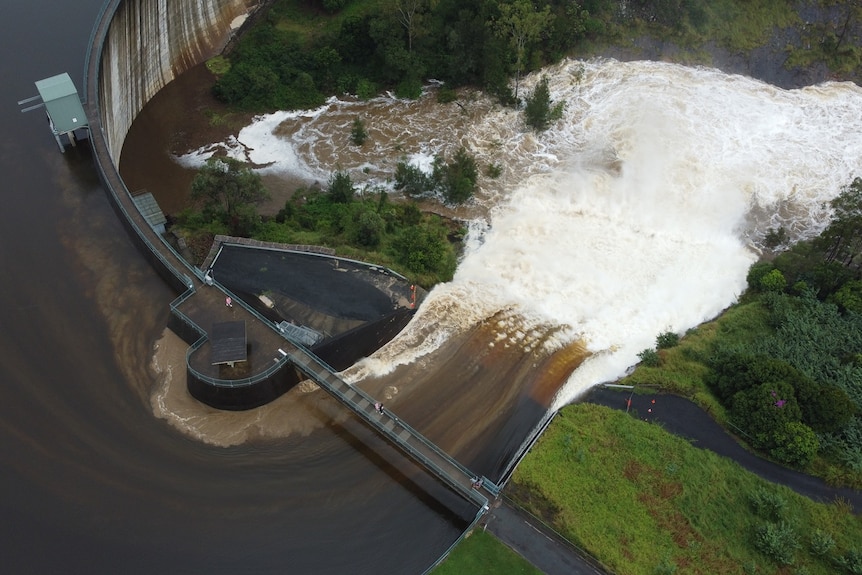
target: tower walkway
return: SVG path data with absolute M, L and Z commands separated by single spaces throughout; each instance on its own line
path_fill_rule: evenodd
M 480 507 L 480 514 L 488 510 L 489 500 L 496 499 L 500 490 L 498 486 L 486 478 L 475 475 L 386 408 L 377 409 L 374 399 L 360 389 L 352 387 L 336 375 L 332 369 L 315 356 L 291 345 L 289 351 L 280 350 L 296 367 L 326 391 L 397 446 L 406 454 L 435 475 L 447 485 L 468 500 Z

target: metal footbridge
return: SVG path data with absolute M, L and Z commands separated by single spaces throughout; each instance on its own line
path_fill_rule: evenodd
M 289 346 L 289 350 L 279 350 L 293 365 L 396 446 L 460 495 L 479 506 L 481 514 L 488 510 L 489 500 L 497 497 L 501 489 L 487 478 L 475 475 L 422 435 L 385 408 L 377 409 L 375 400 L 360 389 L 352 387 L 335 374 L 334 370 L 313 354 L 299 347 Z

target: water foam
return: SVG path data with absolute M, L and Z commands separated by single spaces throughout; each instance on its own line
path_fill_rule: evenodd
M 637 361 L 637 352 L 654 345 L 656 335 L 665 331 L 681 332 L 715 316 L 734 301 L 744 287 L 747 268 L 755 261 L 757 244 L 770 227 L 783 224 L 797 240 L 819 232 L 829 217 L 823 205 L 858 174 L 862 150 L 862 91 L 856 85 L 835 83 L 787 92 L 754 80 L 717 71 L 650 62 L 569 62 L 544 72 L 548 76 L 553 99 L 568 102 L 563 120 L 540 137 L 521 130 L 514 111 L 499 109 L 471 128 L 477 150 L 507 148 L 509 171 L 524 174 L 503 197 L 491 199 L 489 222 L 470 235 L 466 254 L 451 284 L 437 288 L 426 301 L 427 311 L 413 329 L 420 330 L 452 313 L 448 305 L 435 312 L 437 294 L 459 293 L 459 305 L 485 318 L 496 309 L 513 308 L 528 322 L 565 325 L 558 337 L 583 340 L 593 355 L 574 374 L 556 399 L 555 408 L 569 402 L 593 384 L 617 378 Z M 390 362 L 401 362 L 424 351 L 394 345 Z M 535 76 L 526 81 L 527 89 L 538 80 Z
M 570 401 L 593 384 L 616 378 L 637 361 L 637 352 L 653 345 L 657 334 L 669 330 L 680 333 L 714 316 L 737 299 L 763 236 L 770 227 L 783 225 L 795 240 L 818 233 L 829 219 L 824 204 L 860 173 L 862 150 L 862 90 L 853 84 L 831 83 L 788 92 L 748 78 L 663 62 L 569 61 L 545 70 L 553 99 L 568 103 L 562 120 L 540 136 L 525 129 L 519 113 L 476 98 L 462 108 L 482 111 L 455 118 L 450 107 L 381 99 L 369 104 L 378 113 L 378 133 L 424 134 L 424 144 L 392 151 L 393 137 L 381 138 L 362 154 L 363 165 L 390 166 L 398 152 L 416 161 L 464 143 L 483 165 L 495 163 L 504 167 L 501 181 L 483 180 L 475 205 L 465 209 L 474 216 L 463 257 L 452 282 L 435 287 L 405 332 L 353 371 L 351 379 L 392 371 L 397 365 L 414 362 L 438 348 L 449 337 L 505 310 L 508 317 L 518 317 L 524 334 L 543 325 L 555 334 L 541 344 L 549 350 L 580 339 L 593 354 L 574 374 L 556 399 L 556 407 Z M 320 150 L 327 146 L 326 159 L 351 168 L 345 144 L 333 145 L 332 129 L 345 130 L 349 119 L 362 110 L 357 103 L 333 103 L 304 127 L 302 145 L 287 143 L 300 163 L 322 172 Z M 524 79 L 525 92 L 538 82 L 539 74 Z M 379 117 L 388 114 L 392 126 L 381 126 Z M 245 136 L 240 136 L 248 147 L 263 148 Z M 421 108 L 422 114 L 410 114 L 411 104 Z

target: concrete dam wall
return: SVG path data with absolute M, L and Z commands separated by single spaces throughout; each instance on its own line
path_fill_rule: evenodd
M 112 13 L 101 51 L 101 63 L 99 84 L 101 125 L 111 158 L 118 165 L 124 140 L 133 121 L 149 100 L 161 89 L 180 74 L 210 57 L 223 47 L 231 34 L 231 24 L 234 19 L 247 13 L 250 5 L 257 2 L 246 0 L 114 0 L 106 6 L 106 17 Z

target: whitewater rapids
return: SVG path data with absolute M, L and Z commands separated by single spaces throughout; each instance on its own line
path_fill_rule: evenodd
M 463 143 L 481 165 L 501 164 L 504 174 L 496 181 L 483 176 L 474 204 L 451 213 L 468 221 L 467 248 L 452 281 L 434 288 L 407 329 L 380 351 L 348 371 L 350 380 L 384 374 L 429 354 L 449 338 L 488 318 L 501 316 L 499 334 L 486 343 L 552 352 L 578 340 L 592 353 L 556 395 L 554 409 L 573 400 L 594 384 L 619 378 L 664 331 L 683 333 L 732 305 L 744 288 L 747 269 L 758 257 L 760 241 L 770 228 L 784 226 L 794 240 L 817 234 L 829 220 L 825 204 L 862 172 L 862 89 L 852 83 L 832 83 L 786 91 L 755 80 L 710 69 L 655 62 L 567 61 L 526 78 L 521 88 L 528 93 L 543 74 L 548 77 L 552 100 L 566 102 L 564 117 L 541 135 L 526 129 L 521 114 L 474 95 L 462 106 L 435 104 L 431 96 L 414 103 L 387 97 L 365 102 L 339 98 L 312 112 L 282 112 L 258 118 L 234 139 L 194 151 L 177 159 L 186 164 L 198 164 L 220 147 L 259 165 L 263 174 L 289 173 L 323 181 L 336 164 L 367 185 L 384 185 L 399 156 L 424 166 L 435 153 L 449 153 Z M 372 144 L 358 153 L 348 142 L 350 120 L 358 115 L 367 118 Z

